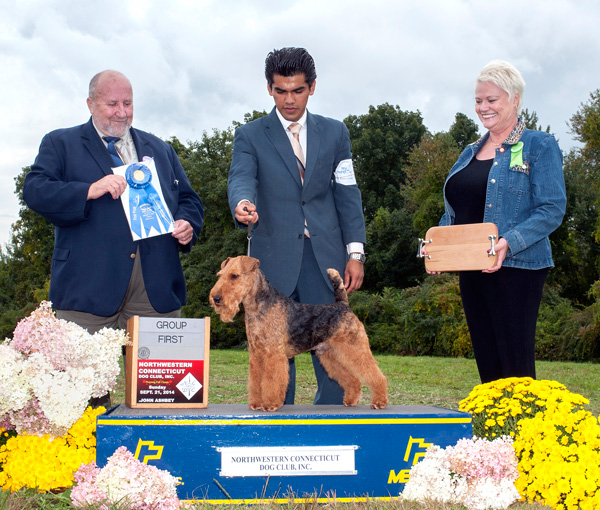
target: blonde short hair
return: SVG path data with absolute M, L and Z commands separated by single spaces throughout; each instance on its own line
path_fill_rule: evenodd
M 476 88 L 478 82 L 486 82 L 494 84 L 506 92 L 512 101 L 518 93 L 519 99 L 517 109 L 517 115 L 521 113 L 523 101 L 523 97 L 525 86 L 525 82 L 521 74 L 513 65 L 508 62 L 500 60 L 492 60 L 483 68 L 477 77 L 475 86 Z

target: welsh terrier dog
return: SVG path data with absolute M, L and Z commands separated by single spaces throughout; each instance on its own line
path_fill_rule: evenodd
M 324 305 L 300 304 L 284 296 L 273 287 L 259 269 L 259 260 L 244 255 L 224 260 L 218 273 L 219 279 L 210 292 L 210 303 L 223 322 L 231 322 L 240 308 L 240 304 L 244 304 L 246 331 L 249 347 L 249 407 L 253 410 L 275 411 L 283 405 L 289 378 L 288 367 L 288 358 L 313 349 L 330 377 L 338 382 L 344 391 L 343 403 L 347 406 L 357 406 L 361 392 L 361 380 L 368 386 L 372 394 L 371 409 L 384 409 L 388 404 L 387 382 L 371 352 L 367 335 L 363 325 L 350 309 L 344 284 L 338 272 L 334 269 L 327 270 L 335 291 L 335 303 Z

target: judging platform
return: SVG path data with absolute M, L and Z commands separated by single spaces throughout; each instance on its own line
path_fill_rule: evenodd
M 125 446 L 141 461 L 168 471 L 184 483 L 178 487 L 178 496 L 185 501 L 200 500 L 216 504 L 247 504 L 277 501 L 316 499 L 323 502 L 334 496 L 337 501 L 363 501 L 367 499 L 390 499 L 398 496 L 408 479 L 410 467 L 421 458 L 430 444 L 446 447 L 465 437 L 472 437 L 471 414 L 436 407 L 424 406 L 390 406 L 383 410 L 373 410 L 366 406 L 351 408 L 340 406 L 285 406 L 273 413 L 250 411 L 246 405 L 211 404 L 205 409 L 132 409 L 123 405 L 115 407 L 97 418 L 97 463 L 101 468 L 118 447 Z

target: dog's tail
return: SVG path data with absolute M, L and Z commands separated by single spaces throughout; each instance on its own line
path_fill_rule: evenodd
M 326 271 L 333 285 L 335 298 L 336 302 L 342 301 L 343 302 L 348 303 L 348 299 L 346 290 L 342 279 L 339 274 L 337 270 L 331 268 Z

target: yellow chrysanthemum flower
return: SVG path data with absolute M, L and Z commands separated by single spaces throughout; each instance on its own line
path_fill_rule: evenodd
M 96 417 L 105 411 L 105 408 L 94 409 L 88 408 L 83 415 L 69 430 L 65 436 L 58 438 L 54 438 L 48 435 L 43 436 L 17 435 L 8 439 L 5 445 L 0 447 L 0 463 L 2 467 L 0 474 L 0 486 L 3 490 L 13 492 L 25 488 L 33 488 L 43 491 L 70 487 L 73 483 L 73 475 L 80 465 L 95 460 L 95 429 Z
M 477 386 L 459 405 L 460 410 L 472 413 L 474 434 L 489 439 L 503 435 L 515 437 L 514 447 L 518 459 L 520 476 L 516 483 L 517 488 L 524 499 L 533 502 L 538 501 L 554 508 L 575 509 L 600 508 L 600 423 L 584 406 L 590 402 L 582 396 L 568 391 L 564 385 L 555 381 L 538 381 L 528 378 L 508 378 Z

